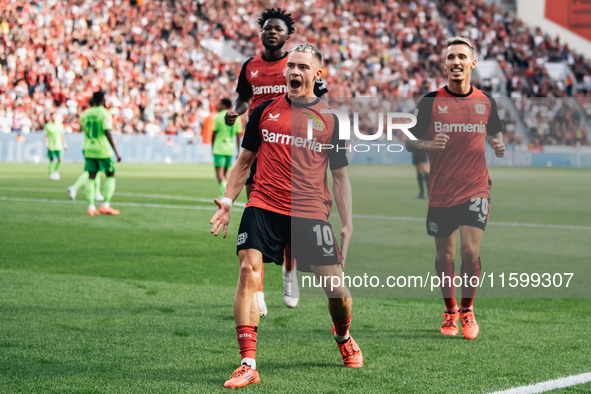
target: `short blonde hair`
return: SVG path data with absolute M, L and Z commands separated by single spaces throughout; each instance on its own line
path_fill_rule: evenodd
M 475 56 L 475 51 L 474 47 L 470 41 L 467 38 L 459 36 L 455 36 L 447 40 L 446 47 L 447 49 L 449 46 L 456 45 L 465 45 L 469 47 L 473 59 Z
M 320 67 L 324 66 L 323 65 L 323 56 L 319 50 L 314 45 L 307 43 L 302 43 L 304 44 L 299 44 L 292 49 L 291 49 L 289 53 L 297 52 L 310 53 L 318 60 Z

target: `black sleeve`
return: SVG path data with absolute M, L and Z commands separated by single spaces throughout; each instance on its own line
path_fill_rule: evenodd
M 502 123 L 498 114 L 497 106 L 496 102 L 492 96 L 486 95 L 489 99 L 491 104 L 491 110 L 488 121 L 487 126 L 487 135 L 495 135 L 499 132 L 503 132 L 503 127 Z
M 337 117 L 333 113 L 334 119 L 334 126 L 331 143 L 334 149 L 330 149 L 328 153 L 329 161 L 329 165 L 331 170 L 335 170 L 346 166 L 349 164 L 348 159 L 346 155 L 346 140 L 339 139 L 339 123 Z
M 246 75 L 246 70 L 248 63 L 254 58 L 249 58 L 243 65 L 239 77 L 237 86 L 236 91 L 241 99 L 248 100 L 253 96 L 252 86 L 248 83 Z
M 252 112 L 246 125 L 244 136 L 241 146 L 243 148 L 253 152 L 257 152 L 262 142 L 259 127 L 260 120 L 263 113 L 266 108 L 272 101 L 272 99 L 255 107 Z
M 414 114 L 417 119 L 417 123 L 414 127 L 408 130 L 418 139 L 425 139 L 429 129 L 431 121 L 432 110 L 435 99 L 437 92 L 431 92 L 422 98 L 416 108 Z
M 328 93 L 328 91 L 325 80 L 320 79 L 315 81 L 314 88 L 314 95 L 317 97 L 321 97 L 327 93 Z

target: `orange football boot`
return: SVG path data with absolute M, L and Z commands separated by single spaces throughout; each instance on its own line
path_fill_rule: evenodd
M 105 207 L 101 205 L 99 209 L 99 212 L 103 214 L 118 215 L 119 215 L 120 212 L 117 210 L 109 206 L 110 207 Z
M 455 335 L 459 332 L 457 324 L 460 316 L 459 310 L 454 313 L 450 313 L 446 312 L 441 316 L 444 316 L 444 321 L 441 327 L 441 333 L 445 335 Z
M 471 340 L 476 339 L 478 335 L 479 331 L 479 327 L 475 319 L 474 315 L 473 310 L 466 310 L 460 313 L 462 325 L 462 329 L 461 330 L 464 337 Z
M 247 365 L 243 364 L 233 372 L 229 379 L 224 383 L 224 387 L 230 387 L 234 388 L 239 387 L 243 387 L 249 384 L 256 383 L 260 383 L 260 378 L 258 372 Z
M 93 216 L 99 215 L 99 211 L 96 210 L 96 208 L 88 208 L 87 213 L 88 215 Z
M 352 337 L 351 334 L 348 340 L 344 343 L 340 343 L 337 341 L 338 346 L 342 356 L 344 364 L 349 367 L 354 368 L 359 368 L 363 366 L 363 356 L 360 348 Z M 332 328 L 333 338 L 335 334 L 335 328 L 333 324 Z

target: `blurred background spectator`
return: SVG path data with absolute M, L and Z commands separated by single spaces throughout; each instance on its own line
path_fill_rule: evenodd
M 528 140 L 540 144 L 588 145 L 586 122 L 591 113 L 591 66 L 581 55 L 574 52 L 567 45 L 537 29 L 529 29 L 513 14 L 481 0 L 446 0 L 357 1 L 323 0 L 284 1 L 160 0 L 133 1 L 125 0 L 0 0 L 0 132 L 17 131 L 23 133 L 42 130 L 45 115 L 55 111 L 62 115 L 69 132 L 79 132 L 77 118 L 94 90 L 103 89 L 109 92 L 107 105 L 113 114 L 116 132 L 155 135 L 185 135 L 193 140 L 201 133 L 204 121 L 210 114 L 210 104 L 222 97 L 235 97 L 234 89 L 243 59 L 223 57 L 206 45 L 213 38 L 249 58 L 261 51 L 256 18 L 269 6 L 282 7 L 292 13 L 297 23 L 291 44 L 307 41 L 316 44 L 326 56 L 325 77 L 331 97 L 418 97 L 447 83 L 441 67 L 445 40 L 452 35 L 466 35 L 476 44 L 479 59 L 497 61 L 504 80 L 482 80 L 480 87 L 498 96 L 501 91 L 515 100 L 498 99 L 508 142 Z M 553 78 L 548 71 L 548 63 L 562 63 L 568 67 L 563 79 Z M 527 97 L 566 98 L 561 100 L 533 101 Z

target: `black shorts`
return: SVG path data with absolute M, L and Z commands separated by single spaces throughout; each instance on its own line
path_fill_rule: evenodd
M 490 205 L 490 199 L 477 197 L 469 200 L 462 204 L 449 207 L 429 207 L 426 224 L 428 234 L 435 237 L 449 237 L 459 226 L 464 225 L 475 227 L 485 230 L 488 218 Z
M 417 165 L 421 163 L 426 162 L 428 161 L 428 157 L 427 153 L 421 152 L 413 152 L 412 155 L 412 159 L 413 165 Z
M 255 249 L 261 252 L 265 263 L 274 262 L 280 266 L 283 262 L 285 245 L 291 245 L 292 254 L 298 261 L 296 266 L 299 271 L 311 272 L 310 265 L 322 266 L 339 264 L 341 260 L 340 250 L 336 242 L 330 223 L 321 220 L 313 219 L 296 218 L 255 207 L 248 207 L 244 210 L 237 237 L 237 252 L 244 249 Z
M 250 168 L 250 171 L 249 176 L 245 183 L 245 185 L 252 185 L 254 182 L 254 177 L 256 172 L 257 166 L 257 159 L 255 158 Z

